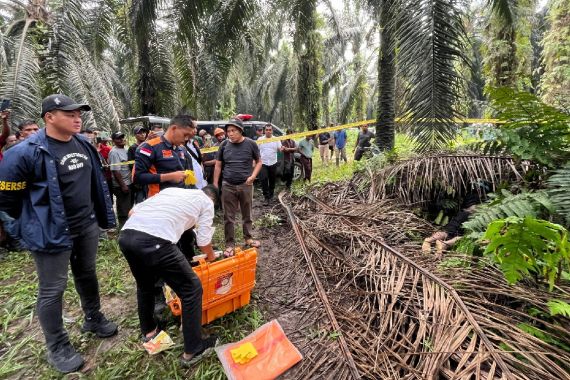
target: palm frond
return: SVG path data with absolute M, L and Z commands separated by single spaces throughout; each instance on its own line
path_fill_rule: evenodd
M 528 163 L 518 164 L 508 157 L 504 157 L 477 155 L 441 155 L 424 156 L 403 161 L 379 170 L 369 177 L 362 175 L 357 186 L 367 192 L 366 199 L 377 200 L 387 198 L 395 198 L 407 205 L 421 205 L 433 200 L 442 192 L 446 192 L 452 195 L 464 195 L 476 187 L 480 181 L 490 182 L 490 191 L 494 191 L 502 181 L 522 181 L 525 173 L 533 168 Z
M 25 40 L 22 45 L 18 39 L 19 52 L 18 50 L 19 61 L 14 60 L 12 64 L 8 66 L 3 76 L 0 86 L 0 97 L 5 98 L 12 99 L 12 108 L 11 119 L 13 124 L 18 124 L 21 120 L 39 117 L 42 95 L 38 79 L 40 69 L 38 63 L 38 58 L 33 45 Z
M 492 7 L 493 12 L 497 14 L 503 21 L 505 25 L 512 25 L 516 8 L 516 3 L 512 0 L 488 0 L 488 2 Z
M 397 34 L 399 74 L 405 78 L 407 85 L 404 90 L 405 106 L 402 116 L 409 118 L 407 125 L 420 151 L 426 151 L 444 146 L 456 136 L 457 126 L 452 119 L 460 116 L 455 107 L 456 99 L 460 99 L 461 79 L 454 64 L 464 58 L 464 45 L 465 33 L 463 27 L 459 3 L 454 0 L 433 0 L 429 1 L 411 0 L 404 2 L 404 16 L 398 18 Z
M 88 23 L 87 27 L 88 43 L 92 58 L 97 61 L 101 59 L 102 54 L 104 50 L 109 47 L 109 42 L 115 21 L 115 15 L 117 6 L 117 2 L 114 0 L 102 0 L 97 2 L 97 6 L 92 8 L 88 12 Z
M 557 212 L 563 216 L 566 222 L 566 226 L 570 226 L 570 164 L 566 164 L 564 167 L 556 171 L 548 180 L 549 193 L 553 204 Z

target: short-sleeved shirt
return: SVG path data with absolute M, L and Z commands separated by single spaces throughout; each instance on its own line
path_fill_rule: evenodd
M 296 143 L 292 139 L 289 139 L 282 141 L 282 146 L 286 148 L 294 148 L 296 147 Z M 284 155 L 284 161 L 289 162 L 291 162 L 292 161 L 294 157 L 294 153 L 292 152 L 286 152 L 285 150 Z
M 136 152 L 135 157 L 134 178 L 136 183 L 143 185 L 148 185 L 148 197 L 152 196 L 164 189 L 170 187 L 186 187 L 184 182 L 179 183 L 169 182 L 160 182 L 160 174 L 170 173 L 178 171 L 189 170 L 193 170 L 191 156 L 185 148 L 180 146 L 174 146 L 163 137 L 165 136 L 160 136 L 145 142 L 141 144 Z
M 195 228 L 197 246 L 205 246 L 210 243 L 215 230 L 213 226 L 214 212 L 214 203 L 202 190 L 174 188 L 167 188 L 156 195 L 133 207 L 133 213 L 121 230 L 136 230 L 171 242 L 176 244 L 184 232 L 193 227 Z
M 58 179 L 64 206 L 66 218 L 71 234 L 76 233 L 80 231 L 91 224 L 96 222 L 94 211 L 94 206 L 91 192 L 92 174 L 93 169 L 89 154 L 81 144 L 74 138 L 66 142 L 47 137 L 48 141 L 48 150 L 57 159 L 57 165 Z
M 347 139 L 347 135 L 345 129 L 337 131 L 334 134 L 336 148 L 341 149 L 345 147 Z
M 258 145 L 252 140 L 246 137 L 239 143 L 232 143 L 229 139 L 222 143 L 218 151 L 217 160 L 222 162 L 222 173 L 224 181 L 225 181 L 233 185 L 243 184 L 251 175 L 253 171 L 253 161 L 258 161 L 260 158 L 260 153 Z
M 128 186 L 132 183 L 131 175 L 131 171 L 128 164 L 120 165 L 116 165 L 122 162 L 128 162 L 128 154 L 127 150 L 123 148 L 113 147 L 109 154 L 109 164 L 111 165 L 110 170 L 113 171 L 119 171 L 121 175 L 124 184 Z M 120 185 L 117 181 L 113 175 L 112 182 L 114 187 L 119 187 Z
M 328 140 L 330 139 L 330 134 L 327 132 L 325 132 L 318 135 L 319 143 L 320 145 L 324 145 L 328 144 Z
M 360 131 L 358 135 L 357 145 L 359 148 L 363 148 L 370 147 L 371 143 L 371 139 L 374 137 L 374 133 L 373 133 L 369 130 L 365 132 L 361 131 Z
M 277 155 L 282 145 L 281 141 L 276 141 L 272 142 L 266 143 L 259 145 L 259 149 L 262 163 L 267 166 L 271 166 L 277 163 L 278 160 Z M 262 136 L 256 141 L 262 141 L 267 139 L 266 136 Z
M 304 156 L 308 158 L 312 158 L 314 148 L 314 144 L 312 140 L 303 139 L 298 142 L 298 146 L 300 153 Z

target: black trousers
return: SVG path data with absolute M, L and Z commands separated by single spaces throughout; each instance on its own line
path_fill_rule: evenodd
M 284 162 L 284 166 L 282 179 L 285 183 L 285 185 L 289 190 L 291 186 L 293 181 L 294 171 L 294 161 L 292 160 L 289 161 L 285 160 Z
M 269 165 L 262 165 L 260 180 L 261 182 L 263 194 L 266 200 L 273 199 L 276 179 L 277 162 L 276 164 L 268 166 Z
M 63 302 L 63 296 L 67 285 L 68 275 L 68 270 L 70 263 L 76 289 L 80 297 L 83 311 L 87 317 L 97 317 L 100 313 L 100 302 L 98 282 L 96 272 L 96 256 L 99 239 L 99 227 L 97 223 L 93 223 L 76 235 L 72 235 L 72 248 L 55 253 L 32 252 L 35 261 L 39 284 L 39 288 L 37 300 L 37 311 L 40 324 L 45 337 L 47 347 L 50 351 L 54 351 L 61 345 L 69 342 L 68 335 L 64 328 L 62 316 Z
M 200 280 L 192 270 L 190 265 L 178 247 L 170 242 L 142 232 L 127 229 L 122 231 L 119 238 L 119 245 L 130 267 L 137 284 L 137 295 L 139 319 L 142 333 L 146 334 L 154 330 L 157 326 L 154 316 L 154 286 L 158 276 L 175 291 L 182 303 L 182 321 L 184 341 L 184 351 L 189 354 L 195 354 L 202 349 L 201 327 L 202 309 L 202 286 Z

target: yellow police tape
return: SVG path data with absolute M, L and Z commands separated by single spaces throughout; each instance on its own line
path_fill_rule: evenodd
M 359 127 L 365 125 L 375 124 L 377 120 L 373 119 L 371 120 L 367 120 L 350 123 L 342 125 L 324 128 L 316 130 L 310 130 L 282 136 L 269 138 L 271 139 L 256 140 L 257 144 L 263 144 L 271 142 L 291 139 L 296 140 L 308 136 L 319 134 L 321 133 Z M 479 119 L 467 118 L 465 119 L 455 118 L 451 121 L 458 123 L 479 124 L 485 123 L 500 124 L 505 122 L 497 119 Z M 218 145 L 213 147 L 200 149 L 201 154 L 216 152 L 219 148 Z M 127 161 L 119 163 L 107 165 L 108 166 L 116 166 L 120 165 L 133 164 L 135 161 Z M 394 122 L 403 122 L 407 120 L 404 118 L 396 118 Z

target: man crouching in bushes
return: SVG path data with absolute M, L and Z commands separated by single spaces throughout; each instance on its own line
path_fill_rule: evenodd
M 214 348 L 218 340 L 214 335 L 202 340 L 201 333 L 202 303 L 202 286 L 199 279 L 192 269 L 187 259 L 176 245 L 183 233 L 191 228 L 195 228 L 197 244 L 201 251 L 207 255 L 207 261 L 213 261 L 215 257 L 211 242 L 213 234 L 214 205 L 218 203 L 218 191 L 214 186 L 208 185 L 201 190 L 174 188 L 167 188 L 134 207 L 120 234 L 119 245 L 130 267 L 137 284 L 138 313 L 144 342 L 152 339 L 160 332 L 154 317 L 154 290 L 156 278 L 162 278 L 178 295 L 182 304 L 182 322 L 184 341 L 184 352 L 180 360 L 181 364 L 186 367 L 197 362 Z

